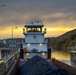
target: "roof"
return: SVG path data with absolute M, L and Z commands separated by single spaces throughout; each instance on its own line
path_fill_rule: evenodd
M 43 26 L 44 26 L 42 22 L 40 21 L 33 21 L 35 22 L 30 22 L 26 23 L 25 27 L 28 27 L 33 26 L 31 27 L 36 26 L 42 27 Z
M 35 55 L 37 56 L 35 56 L 28 61 L 24 64 L 18 69 L 18 75 L 71 75 L 64 70 L 65 69 L 60 69 L 51 62 L 50 64 L 48 61 L 45 61 L 47 60 L 42 58 L 42 57 Z

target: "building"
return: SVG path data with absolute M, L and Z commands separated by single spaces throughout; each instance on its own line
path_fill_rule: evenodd
M 24 38 L 13 38 L 13 42 L 11 37 L 10 39 L 7 39 L 6 41 L 8 49 L 9 48 L 20 48 L 21 43 L 25 42 L 24 41 Z
M 1 45 L 0 43 L 0 48 L 10 48 L 8 49 L 12 48 L 15 49 L 20 48 L 20 45 L 24 42 L 24 38 L 13 38 L 13 41 L 12 38 L 7 38 L 9 39 L 4 39 L 0 41 Z

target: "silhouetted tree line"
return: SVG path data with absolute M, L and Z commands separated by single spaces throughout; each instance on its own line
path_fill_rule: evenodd
M 54 51 L 55 50 L 63 51 L 61 50 L 66 51 L 67 51 L 67 47 L 75 46 L 76 42 L 76 34 L 71 35 L 70 37 L 61 39 L 59 38 L 53 38 L 55 37 L 49 38 L 48 43 L 48 48 L 49 46 L 53 47 Z

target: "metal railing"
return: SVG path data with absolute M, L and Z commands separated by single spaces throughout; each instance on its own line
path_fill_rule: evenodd
M 6 73 L 6 67 L 4 63 L 2 64 L 0 64 L 0 75 L 5 75 Z

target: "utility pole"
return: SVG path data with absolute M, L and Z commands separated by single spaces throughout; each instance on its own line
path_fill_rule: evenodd
M 12 26 L 12 51 L 13 49 L 13 42 L 14 44 L 13 35 L 13 29 L 17 29 L 17 27 L 13 28 Z
M 14 42 L 13 37 L 13 26 L 12 29 L 12 37 L 11 41 L 12 53 L 13 55 L 13 42 L 14 44 L 13 40 Z

